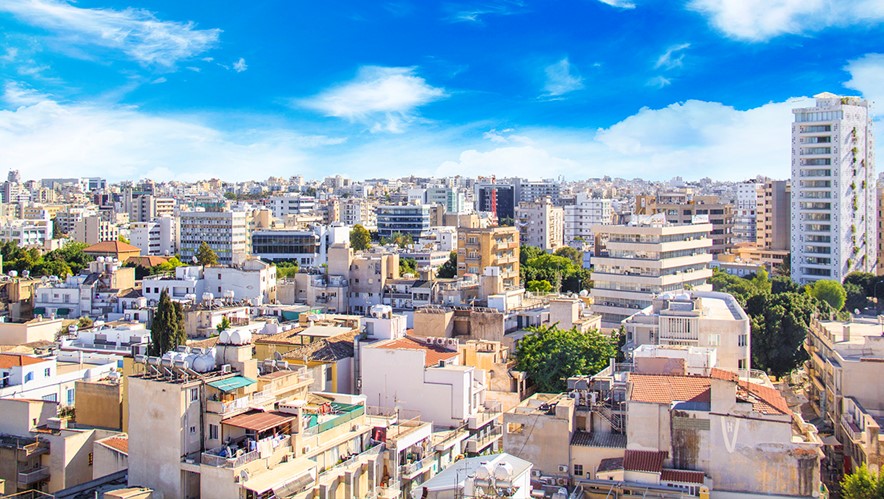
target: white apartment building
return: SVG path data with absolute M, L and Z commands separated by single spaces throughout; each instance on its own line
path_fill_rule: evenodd
M 429 245 L 433 246 L 435 250 L 440 251 L 449 252 L 457 250 L 457 228 L 448 226 L 434 226 L 423 232 L 418 241 L 418 245 L 425 246 Z
M 167 291 L 171 299 L 181 301 L 193 301 L 197 303 L 207 300 L 221 299 L 238 301 L 249 300 L 256 305 L 273 302 L 276 298 L 277 289 L 276 280 L 276 267 L 256 259 L 250 259 L 238 267 L 212 266 L 214 267 L 184 266 L 176 268 L 174 276 L 148 276 L 143 279 L 142 292 L 149 305 L 157 303 L 163 290 Z
M 802 284 L 822 279 L 842 280 L 848 274 L 855 271 L 874 272 L 877 258 L 876 195 L 875 188 L 876 174 L 869 102 L 857 97 L 843 97 L 828 93 L 817 94 L 815 107 L 793 109 L 795 120 L 792 125 L 791 277 Z
M 177 252 L 178 240 L 178 228 L 175 217 L 167 216 L 161 216 L 149 222 L 133 222 L 130 226 L 130 243 L 140 249 L 143 255 L 157 255 L 162 256 L 169 255 L 173 255 Z
M 654 345 L 714 348 L 716 363 L 707 367 L 717 367 L 743 376 L 747 375 L 751 366 L 750 337 L 750 320 L 734 297 L 726 293 L 689 291 L 677 293 L 668 292 L 655 297 L 651 306 L 622 321 L 626 331 L 626 348 L 629 352 L 642 345 Z
M 207 211 L 191 211 L 182 213 L 180 217 L 180 252 L 182 260 L 186 262 L 191 261 L 200 245 L 204 241 L 214 250 L 218 257 L 219 263 L 225 265 L 242 263 L 248 255 L 249 248 L 248 225 L 246 213 L 241 211 L 227 211 L 223 212 Z
M 117 357 L 109 355 L 76 353 L 75 355 L 65 355 L 61 352 L 58 357 L 37 357 L 19 354 L 0 354 L 0 398 L 32 399 L 58 402 L 62 405 L 73 406 L 75 398 L 75 381 L 87 379 L 100 379 L 117 370 Z
M 370 201 L 364 198 L 348 198 L 340 200 L 340 219 L 345 225 L 352 226 L 359 224 L 365 227 L 376 227 L 377 223 L 377 218 L 375 208 Z
M 287 193 L 282 195 L 269 197 L 269 206 L 273 212 L 273 216 L 277 218 L 283 218 L 289 215 L 295 215 L 308 214 L 314 211 L 316 204 L 315 198 L 311 196 L 305 196 L 295 193 Z
M 545 197 L 535 202 L 522 202 L 515 209 L 515 222 L 520 232 L 520 240 L 523 245 L 538 247 L 549 253 L 564 245 L 564 208 L 554 206 L 550 197 Z
M 22 247 L 43 247 L 46 243 L 52 239 L 53 226 L 53 222 L 47 219 L 37 220 L 11 219 L 0 225 L 0 241 L 6 242 L 9 241 L 15 242 Z
M 700 291 L 711 291 L 711 286 L 706 282 L 713 272 L 709 269 L 712 225 L 707 223 L 684 225 L 669 225 L 663 222 L 662 215 L 656 215 L 649 220 L 634 218 L 635 224 L 625 225 L 597 226 L 592 229 L 597 237 L 597 246 L 591 260 L 594 268 L 592 275 L 593 287 L 591 294 L 593 298 L 592 312 L 601 315 L 603 328 L 617 328 L 624 319 L 651 305 L 654 296 L 661 293 L 682 290 L 688 287 Z
M 588 193 L 578 193 L 575 197 L 575 204 L 564 206 L 564 241 L 566 245 L 582 248 L 586 244 L 593 244 L 594 235 L 592 231 L 593 226 L 600 225 L 611 225 L 613 217 L 612 199 L 604 199 L 594 198 Z
M 735 243 L 756 242 L 756 235 L 757 207 L 759 198 L 763 196 L 764 188 L 764 184 L 752 182 L 737 183 L 736 190 L 734 217 L 733 242 Z
M 73 240 L 91 245 L 107 241 L 116 241 L 118 238 L 119 230 L 116 224 L 106 221 L 101 216 L 95 215 L 83 217 L 74 224 L 74 229 L 72 235 Z

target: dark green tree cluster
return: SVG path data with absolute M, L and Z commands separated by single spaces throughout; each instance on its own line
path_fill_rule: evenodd
M 55 275 L 62 278 L 79 273 L 93 259 L 82 251 L 88 246 L 84 243 L 70 242 L 63 247 L 44 254 L 38 248 L 22 248 L 15 241 L 0 243 L 0 252 L 3 258 L 3 266 L 5 270 L 14 270 L 20 273 L 27 270 L 34 276 L 46 276 Z
M 399 271 L 400 275 L 410 274 L 417 275 L 417 263 L 415 259 L 411 258 L 400 258 L 399 263 Z
M 178 302 L 174 302 L 170 299 L 168 291 L 164 289 L 161 294 L 151 325 L 151 342 L 148 353 L 153 356 L 160 356 L 167 352 L 175 349 L 179 346 L 186 343 L 184 312 L 182 305 Z
M 454 251 L 452 251 L 449 256 L 449 260 L 442 265 L 441 265 L 436 274 L 437 277 L 442 278 L 453 278 L 457 276 L 457 253 Z
M 877 473 L 870 472 L 864 463 L 852 473 L 844 477 L 841 483 L 840 496 L 846 499 L 879 499 L 884 498 L 884 477 Z
M 209 244 L 203 240 L 195 253 L 196 260 L 198 265 L 205 266 L 218 265 L 219 261 L 217 254 L 209 245 Z
M 172 256 L 167 261 L 157 265 L 149 267 L 144 266 L 133 263 L 128 263 L 125 265 L 135 267 L 135 279 L 140 280 L 147 276 L 161 274 L 174 271 L 174 269 L 185 264 L 176 256 Z
M 535 289 L 544 289 L 548 287 L 542 281 L 549 284 L 548 288 L 553 291 L 576 292 L 591 288 L 590 271 L 582 267 L 582 254 L 571 248 L 560 248 L 556 254 L 549 254 L 538 248 L 530 246 L 521 246 L 520 251 L 520 279 L 527 286 L 533 281 L 537 281 L 530 285 Z
M 383 237 L 379 240 L 382 245 L 392 244 L 397 246 L 402 249 L 406 248 L 414 243 L 413 236 L 409 234 L 406 234 L 398 232 L 393 232 L 389 238 Z
M 617 338 L 605 335 L 594 330 L 587 333 L 581 332 L 575 328 L 563 330 L 554 325 L 528 328 L 532 333 L 520 341 L 516 359 L 516 369 L 525 372 L 539 392 L 556 393 L 566 389 L 566 379 L 571 376 L 596 374 L 607 366 L 610 358 L 617 357 Z

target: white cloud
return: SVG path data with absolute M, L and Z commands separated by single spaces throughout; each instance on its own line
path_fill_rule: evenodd
M 18 55 L 19 49 L 15 47 L 7 47 L 5 53 L 0 57 L 0 61 L 7 62 L 11 62 L 15 60 Z
M 663 76 L 655 76 L 648 80 L 647 85 L 661 89 L 672 84 L 672 80 Z
M 304 107 L 318 111 L 329 116 L 367 124 L 373 132 L 384 131 L 399 133 L 412 121 L 416 118 L 414 111 L 421 106 L 446 96 L 443 89 L 431 86 L 423 78 L 416 75 L 414 68 L 366 66 L 360 69 L 356 79 L 331 88 L 311 98 L 302 100 L 298 103 Z
M 544 87 L 544 97 L 557 97 L 583 88 L 584 86 L 582 77 L 578 73 L 572 66 L 568 58 L 566 57 L 559 61 L 546 67 L 545 70 L 546 81 Z
M 86 103 L 62 104 L 14 82 L 6 85 L 3 99 L 14 110 L 0 110 L 0 150 L 4 150 L 4 164 L 21 170 L 27 179 L 70 175 L 70 173 L 104 175 L 113 180 L 140 178 L 148 174 L 160 175 L 165 179 L 192 180 L 215 177 L 241 180 L 253 176 L 258 166 L 263 174 L 287 175 L 294 171 L 321 176 L 323 172 L 312 170 L 314 163 L 307 160 L 314 148 L 342 143 L 345 139 L 322 136 L 303 135 L 287 129 L 258 129 L 244 128 L 227 132 L 208 125 L 198 116 L 158 116 L 145 113 L 133 107 L 109 107 Z
M 468 6 L 460 5 L 454 5 L 449 7 L 449 11 L 453 12 L 446 18 L 450 22 L 464 22 L 482 25 L 484 24 L 484 17 L 492 15 L 499 16 L 506 16 L 518 14 L 524 12 L 524 2 L 521 0 L 489 0 L 489 1 L 473 3 Z
M 683 43 L 669 47 L 657 60 L 654 66 L 655 69 L 660 69 L 669 70 L 682 67 L 684 58 L 685 56 L 684 51 L 690 47 L 690 43 Z
M 756 42 L 765 40 L 786 34 L 798 34 L 816 32 L 834 26 L 867 25 L 884 21 L 884 3 L 879 0 L 691 0 L 688 7 L 706 16 L 714 27 L 730 37 L 737 39 Z
M 147 10 L 130 8 L 119 10 L 77 7 L 63 0 L 3 0 L 0 4 L 0 12 L 9 12 L 25 22 L 53 32 L 65 45 L 82 46 L 97 46 L 120 51 L 142 64 L 170 67 L 175 65 L 177 61 L 190 58 L 216 46 L 221 31 L 217 29 L 198 30 L 192 22 L 185 23 L 161 20 Z
M 884 54 L 878 53 L 870 53 L 849 62 L 844 69 L 851 75 L 851 79 L 844 83 L 845 87 L 859 91 L 865 98 L 873 102 L 872 112 L 879 116 L 884 114 Z
M 239 73 L 246 71 L 248 67 L 244 58 L 240 57 L 232 66 L 233 70 Z
M 628 0 L 597 0 L 600 2 L 607 5 L 618 8 L 625 9 L 632 9 L 636 8 L 636 4 Z

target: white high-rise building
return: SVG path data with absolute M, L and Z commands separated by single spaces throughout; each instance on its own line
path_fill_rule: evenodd
M 520 232 L 520 238 L 523 245 L 534 246 L 549 252 L 553 252 L 564 244 L 564 212 L 562 208 L 554 206 L 549 197 L 545 197 L 534 202 L 522 202 L 515 209 L 516 223 Z
M 577 247 L 582 247 L 586 244 L 593 244 L 593 238 L 592 227 L 596 225 L 611 225 L 613 214 L 612 200 L 593 198 L 587 193 L 577 193 L 574 204 L 564 206 L 564 240 L 566 245 Z
M 877 257 L 876 238 L 876 203 L 873 137 L 868 101 L 856 97 L 843 97 L 828 93 L 817 94 L 815 107 L 794 109 L 795 120 L 792 126 L 791 277 L 801 283 L 824 279 L 841 280 L 853 271 L 874 272 Z
M 733 243 L 756 242 L 757 205 L 759 197 L 763 195 L 764 183 L 748 182 L 740 183 L 736 185 L 736 194 L 734 216 Z
M 133 222 L 130 226 L 130 240 L 131 244 L 141 249 L 143 255 L 173 255 L 176 253 L 178 244 L 178 232 L 177 219 L 169 216 L 156 217 L 153 221 L 147 222 Z
M 219 263 L 225 265 L 235 265 L 243 262 L 248 255 L 249 240 L 248 227 L 245 213 L 240 211 L 232 212 L 193 211 L 182 213 L 180 217 L 179 246 L 182 261 L 190 262 L 202 242 L 206 242 L 217 255 Z

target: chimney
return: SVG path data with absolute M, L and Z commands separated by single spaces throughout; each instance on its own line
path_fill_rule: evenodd
M 851 338 L 851 332 L 850 334 L 851 325 L 849 324 L 844 324 L 843 327 L 843 341 L 845 342 L 849 342 Z

